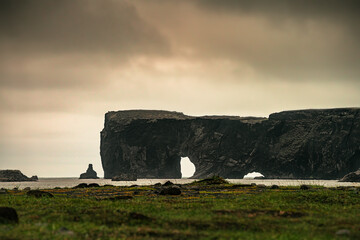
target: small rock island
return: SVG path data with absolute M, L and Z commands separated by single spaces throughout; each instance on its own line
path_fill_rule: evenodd
M 12 182 L 31 181 L 37 181 L 38 179 L 39 178 L 35 175 L 30 178 L 25 175 L 19 170 L 0 170 L 0 182 Z
M 86 172 L 81 174 L 79 179 L 98 179 L 96 171 L 93 170 L 93 165 L 91 164 L 90 163 Z

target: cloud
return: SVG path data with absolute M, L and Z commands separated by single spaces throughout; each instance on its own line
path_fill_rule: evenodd
M 336 1 L 247 1 L 202 1 L 182 1 L 180 5 L 172 0 L 164 4 L 160 1 L 148 3 L 144 1 L 137 2 L 137 7 L 146 20 L 157 26 L 176 48 L 178 54 L 187 55 L 191 58 L 201 58 L 205 61 L 213 59 L 222 59 L 232 61 L 238 64 L 240 68 L 247 66 L 251 67 L 265 79 L 282 79 L 286 81 L 325 81 L 329 80 L 354 81 L 359 81 L 360 51 L 357 23 L 360 20 L 356 10 L 359 4 L 355 1 L 344 2 Z M 241 81 L 241 74 L 238 74 L 238 81 Z M 168 21 L 161 21 L 164 17 Z
M 92 162 L 97 170 L 101 169 L 99 151 L 99 133 L 103 125 L 103 114 L 110 110 L 141 109 L 157 109 L 181 111 L 190 115 L 218 114 L 267 116 L 271 112 L 293 109 L 312 108 L 345 107 L 357 106 L 360 101 L 360 57 L 358 31 L 358 4 L 354 1 L 297 1 L 268 1 L 158 0 L 0 0 L 0 110 L 0 168 L 21 168 L 30 175 L 51 176 L 61 175 L 76 176 L 85 170 L 88 163 Z
M 53 0 L 40 0 L 36 1 L 26 0 L 5 0 L 0 2 L 0 40 L 2 50 L 14 51 L 24 55 L 28 52 L 39 55 L 44 52 L 53 54 L 76 53 L 92 53 L 115 54 L 120 58 L 124 58 L 128 54 L 142 53 L 140 54 L 153 53 L 159 54 L 167 51 L 166 41 L 156 30 L 141 19 L 132 5 L 126 1 L 117 1 L 107 0 L 103 1 L 87 0 L 63 0 L 59 1 Z
M 35 1 L 27 0 L 5 0 L 0 2 L 0 97 L 1 101 L 0 108 L 4 111 L 66 111 L 77 108 L 91 97 L 95 97 L 94 92 L 103 90 L 109 82 L 109 76 L 114 69 L 126 68 L 127 62 L 132 58 L 138 56 L 166 56 L 170 54 L 170 48 L 167 39 L 159 33 L 157 29 L 142 19 L 130 1 L 120 1 L 106 0 L 102 1 L 90 0 L 39 0 Z
M 309 19 L 324 19 L 336 22 L 346 21 L 348 22 L 357 23 L 360 18 L 358 11 L 360 7 L 360 2 L 356 0 L 341 1 L 335 0 L 276 0 L 272 1 L 262 0 L 255 0 L 251 1 L 241 0 L 229 0 L 225 1 L 217 0 L 196 0 L 197 5 L 208 10 L 217 12 L 221 11 L 225 14 L 254 14 L 258 16 L 284 20 L 289 19 L 297 20 L 301 21 Z

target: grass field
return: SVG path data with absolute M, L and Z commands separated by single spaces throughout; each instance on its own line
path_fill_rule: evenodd
M 326 188 L 313 186 L 306 190 L 302 190 L 298 187 L 281 187 L 275 190 L 264 186 L 234 185 L 225 183 L 215 184 L 206 181 L 181 186 L 181 195 L 159 195 L 162 186 L 101 187 L 69 189 L 49 189 L 45 191 L 53 194 L 54 198 L 46 197 L 38 198 L 26 195 L 26 191 L 18 191 L 12 190 L 0 195 L 0 206 L 13 207 L 17 211 L 19 218 L 19 224 L 0 224 L 0 239 L 4 240 L 9 239 L 263 239 L 360 239 L 360 188 Z

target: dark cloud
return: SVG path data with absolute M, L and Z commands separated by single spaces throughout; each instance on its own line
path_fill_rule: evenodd
M 10 50 L 12 52 L 20 52 L 24 54 L 28 51 L 38 54 L 44 52 L 55 54 L 71 52 L 69 53 L 73 54 L 77 52 L 113 54 L 118 54 L 117 58 L 122 58 L 128 54 L 140 53 L 142 54 L 153 53 L 160 54 L 167 51 L 167 44 L 165 40 L 156 30 L 141 19 L 137 13 L 136 9 L 126 1 L 116 1 L 106 0 L 102 1 L 90 0 L 63 0 L 59 1 L 55 0 L 2 0 L 0 3 L 0 46 L 2 51 Z
M 333 21 L 339 21 L 346 20 L 357 24 L 360 18 L 359 14 L 360 6 L 360 2 L 356 0 L 349 0 L 345 1 L 335 0 L 275 0 L 271 1 L 265 0 L 254 0 L 250 1 L 244 0 L 229 0 L 225 1 L 217 0 L 198 0 L 197 3 L 201 6 L 213 11 L 223 11 L 236 13 L 251 14 L 257 14 L 263 16 L 274 18 L 310 19 L 319 18 L 331 19 Z
M 99 1 L 93 0 L 2 0 L 0 4 L 0 96 L 2 100 L 1 107 L 8 109 L 43 109 L 47 111 L 51 109 L 60 109 L 64 105 L 69 105 L 57 94 L 52 98 L 52 91 L 64 92 L 65 96 L 70 88 L 78 96 L 76 92 L 91 89 L 100 89 L 108 83 L 108 73 L 117 68 L 124 68 L 128 60 L 135 56 L 160 56 L 169 54 L 169 48 L 167 40 L 152 26 L 142 19 L 131 2 L 110 0 Z M 38 90 L 43 91 L 49 90 L 50 94 L 36 93 Z M 17 88 L 21 94 L 15 91 Z
M 248 1 L 244 0 L 199 0 L 190 2 L 194 3 L 198 11 L 198 16 L 186 16 L 193 22 L 187 28 L 183 27 L 188 35 L 192 35 L 193 39 L 188 42 L 188 47 L 193 48 L 206 58 L 222 58 L 246 64 L 254 68 L 257 73 L 262 74 L 262 78 L 280 78 L 286 81 L 312 80 L 321 81 L 333 80 L 344 81 L 360 81 L 360 30 L 359 26 L 360 18 L 360 1 L 352 0 L 347 1 L 329 0 L 279 0 L 275 1 L 261 0 Z M 208 18 L 207 22 L 199 17 Z

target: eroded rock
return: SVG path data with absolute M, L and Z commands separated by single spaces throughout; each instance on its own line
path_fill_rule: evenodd
M 131 172 L 136 172 L 138 178 L 174 179 L 181 178 L 180 158 L 187 156 L 195 166 L 196 170 L 193 178 L 205 178 L 217 175 L 226 178 L 241 178 L 249 172 L 260 172 L 267 178 L 298 179 L 339 179 L 347 173 L 357 170 L 360 166 L 360 109 L 354 108 L 342 109 L 288 111 L 272 114 L 267 118 L 220 116 L 191 117 L 178 112 L 142 110 L 137 110 L 109 112 L 105 115 L 105 126 L 101 133 L 101 156 L 105 177 L 110 178 Z
M 36 181 L 38 180 L 37 176 L 34 176 L 30 178 L 25 175 L 19 170 L 0 170 L 0 182 L 11 182 L 28 181 Z
M 93 169 L 93 165 L 91 164 L 90 163 L 86 172 L 81 174 L 80 177 L 80 179 L 98 179 L 97 174 Z

